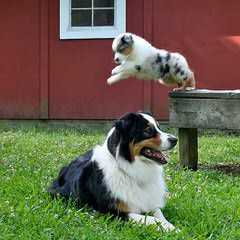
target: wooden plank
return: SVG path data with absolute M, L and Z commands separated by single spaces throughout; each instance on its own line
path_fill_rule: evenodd
M 40 3 L 40 115 L 40 119 L 48 119 L 48 114 L 49 116 L 48 109 L 48 95 L 49 89 L 48 91 L 49 85 L 48 87 L 49 75 L 49 45 L 48 36 L 49 38 L 48 23 L 49 18 L 48 15 L 48 0 L 41 0 Z
M 180 162 L 180 166 L 184 168 L 188 168 L 190 169 L 197 170 L 198 154 L 197 132 L 197 129 L 195 128 L 179 128 L 179 150 Z
M 226 99 L 196 99 L 182 98 L 184 99 L 176 98 L 170 98 L 169 115 L 169 120 L 170 126 L 174 127 L 187 128 L 204 128 L 227 129 L 240 129 L 240 100 L 232 99 L 234 100 Z
M 152 42 L 152 38 L 153 22 L 152 16 L 153 4 L 152 0 L 144 0 L 144 34 L 144 38 L 149 41 Z M 152 104 L 152 81 L 143 81 L 143 108 L 146 112 L 147 111 L 151 112 Z
M 173 91 L 169 93 L 170 98 L 196 98 L 203 99 L 201 98 L 214 99 L 240 99 L 240 90 L 210 90 L 203 89 L 199 90 L 183 91 Z

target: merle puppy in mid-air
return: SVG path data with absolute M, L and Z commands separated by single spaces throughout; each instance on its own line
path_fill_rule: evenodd
M 186 89 L 188 90 L 195 89 L 195 79 L 193 73 L 189 67 L 185 57 L 180 54 L 175 52 L 171 52 L 153 47 L 149 42 L 142 38 L 134 34 L 130 33 L 123 33 L 116 37 L 113 42 L 112 47 L 113 51 L 115 54 L 114 59 L 116 63 L 121 65 L 115 67 L 112 71 L 112 76 L 107 79 L 107 83 L 111 85 L 112 84 L 126 78 L 132 77 L 136 77 L 140 79 L 147 80 L 156 80 L 163 84 L 168 86 L 176 84 L 178 89 Z

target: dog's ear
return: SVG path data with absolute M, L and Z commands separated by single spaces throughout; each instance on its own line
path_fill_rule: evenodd
M 132 128 L 137 125 L 136 124 L 137 114 L 133 113 L 127 113 L 127 114 L 118 120 L 116 121 L 115 126 L 117 133 L 117 134 L 122 135 L 129 134 L 131 132 L 131 128 Z
M 124 34 L 121 39 L 122 43 L 127 44 L 133 44 L 133 39 L 132 35 L 128 35 Z
M 146 114 L 154 118 L 154 117 L 151 112 L 147 111 L 140 111 L 137 113 L 141 113 Z
M 130 153 L 129 143 L 134 140 L 133 139 L 135 135 L 137 119 L 138 115 L 134 113 L 128 113 L 117 121 L 115 124 L 116 133 L 119 138 L 120 145 L 119 148 L 119 154 L 124 157 L 124 158 L 130 162 L 132 162 L 131 151 Z

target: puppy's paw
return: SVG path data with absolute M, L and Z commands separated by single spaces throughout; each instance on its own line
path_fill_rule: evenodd
M 174 88 L 173 91 L 184 91 L 185 89 L 181 87 L 177 88 Z
M 195 90 L 195 87 L 186 87 L 185 90 L 190 91 L 191 90 Z
M 115 78 L 113 77 L 111 77 L 107 79 L 107 84 L 110 85 L 111 85 L 116 82 Z
M 180 88 L 174 88 L 173 91 L 190 91 L 195 89 L 196 88 L 190 87 L 184 87 L 186 88 L 182 87 L 178 87 Z
M 118 70 L 120 69 L 118 65 L 117 67 L 114 68 L 111 73 L 112 76 L 117 74 L 121 71 Z
M 112 76 L 117 74 L 117 72 L 114 68 L 111 72 L 111 74 Z
M 110 85 L 113 83 L 111 77 L 107 79 L 107 84 Z

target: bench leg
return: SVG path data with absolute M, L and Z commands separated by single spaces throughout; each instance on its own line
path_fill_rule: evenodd
M 197 137 L 198 133 L 197 132 L 197 128 L 179 128 L 178 132 L 179 136 L 179 147 L 180 165 L 181 167 L 197 170 L 198 154 Z

